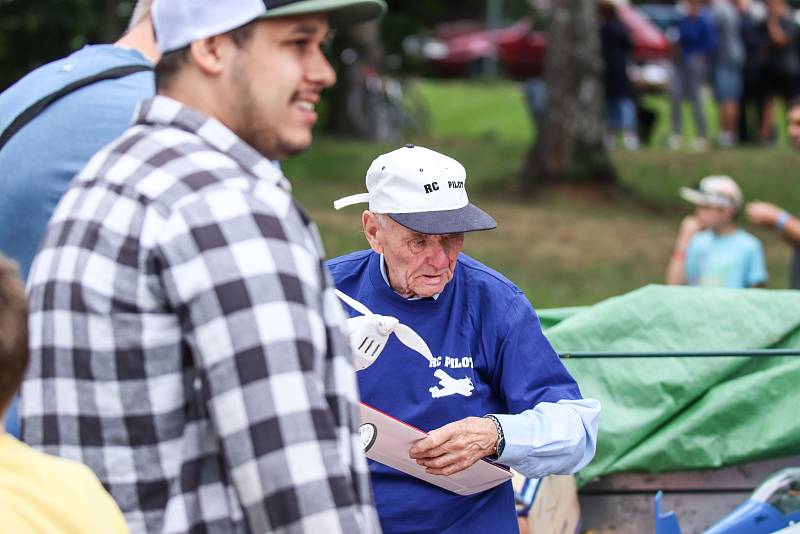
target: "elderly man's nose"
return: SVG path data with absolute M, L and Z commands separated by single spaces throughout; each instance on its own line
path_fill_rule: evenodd
M 446 268 L 449 264 L 449 258 L 447 249 L 440 243 L 436 243 L 435 245 L 431 247 L 431 251 L 428 260 L 430 264 L 434 267 L 438 269 Z

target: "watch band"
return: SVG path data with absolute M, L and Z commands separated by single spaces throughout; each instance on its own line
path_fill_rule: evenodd
M 498 435 L 498 438 L 495 449 L 495 453 L 488 457 L 494 460 L 499 458 L 502 454 L 505 444 L 505 440 L 503 431 L 501 425 L 499 421 L 495 416 L 491 415 L 483 416 L 490 419 L 495 424 Z

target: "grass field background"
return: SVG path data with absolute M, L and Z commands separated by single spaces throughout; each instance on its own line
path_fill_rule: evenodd
M 631 193 L 607 193 L 559 186 L 529 195 L 520 195 L 517 177 L 534 135 L 518 85 L 503 82 L 487 83 L 427 81 L 414 85 L 430 107 L 431 130 L 424 138 L 406 139 L 394 144 L 373 144 L 318 137 L 313 149 L 284 163 L 284 169 L 294 185 L 295 193 L 319 224 L 329 258 L 367 245 L 360 230 L 361 206 L 352 206 L 337 212 L 331 207 L 334 199 L 364 191 L 365 172 L 373 158 L 406 142 L 420 144 L 455 157 L 467 167 L 469 199 L 497 218 L 498 230 L 467 235 L 464 251 L 496 269 L 519 285 L 537 308 L 591 304 L 651 283 L 661 283 L 680 219 L 691 210 L 676 194 L 681 185 L 692 185 L 707 174 L 730 174 L 739 182 L 747 199 L 769 200 L 794 211 L 800 208 L 800 154 L 785 146 L 772 148 L 752 147 L 702 152 L 673 152 L 659 148 L 668 131 L 667 105 L 661 98 L 650 98 L 647 103 L 660 113 L 653 147 L 637 152 L 613 151 L 613 156 L 621 181 Z M 743 227 L 760 237 L 764 244 L 770 276 L 768 287 L 786 288 L 790 249 L 771 231 L 751 227 L 744 222 Z M 714 133 L 713 115 L 709 120 Z

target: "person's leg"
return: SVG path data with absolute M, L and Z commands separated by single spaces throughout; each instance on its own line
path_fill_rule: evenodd
M 613 149 L 615 145 L 615 137 L 621 126 L 621 122 L 619 104 L 619 99 L 611 97 L 612 98 L 606 98 L 605 105 L 605 134 L 604 139 L 607 149 Z
M 705 59 L 701 56 L 695 54 L 688 63 L 689 68 L 687 89 L 697 130 L 698 136 L 704 140 L 707 138 L 707 126 L 705 114 L 702 105 L 702 85 L 704 80 L 706 69 Z
M 759 131 L 759 141 L 762 143 L 772 143 L 775 131 L 775 108 L 778 95 L 782 93 L 782 81 L 780 73 L 774 69 L 765 69 L 763 80 L 763 97 L 761 109 L 761 117 Z
M 670 138 L 670 148 L 679 148 L 683 130 L 682 121 L 682 103 L 684 91 L 684 82 L 685 76 L 683 64 L 680 60 L 676 60 L 672 67 L 669 85 L 668 85 L 670 104 L 672 134 Z
M 775 116 L 774 118 L 775 98 L 772 96 L 766 96 L 764 99 L 761 111 L 761 123 L 759 131 L 759 140 L 764 143 L 767 143 L 771 141 L 772 135 L 774 128 L 774 124 Z
M 623 143 L 626 149 L 631 150 L 637 150 L 639 147 L 639 140 L 637 130 L 636 108 L 634 102 L 631 98 L 621 98 L 620 105 L 621 126 L 623 133 Z
M 608 132 L 615 133 L 622 128 L 622 115 L 620 103 L 620 98 L 606 98 L 606 128 Z
M 748 95 L 743 94 L 739 101 L 739 111 L 737 115 L 737 135 L 740 143 L 746 143 L 750 142 L 749 123 L 749 115 L 751 107 L 749 97 Z
M 720 124 L 720 131 L 718 140 L 720 146 L 732 146 L 735 140 L 735 134 L 739 112 L 739 100 L 742 91 L 741 74 L 735 65 L 716 65 L 715 70 L 715 91 L 718 105 Z

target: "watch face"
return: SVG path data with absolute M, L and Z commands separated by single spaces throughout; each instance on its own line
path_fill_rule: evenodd
M 365 423 L 360 426 L 360 433 L 362 448 L 365 453 L 369 451 L 374 444 L 377 437 L 377 429 L 375 425 L 371 423 Z

